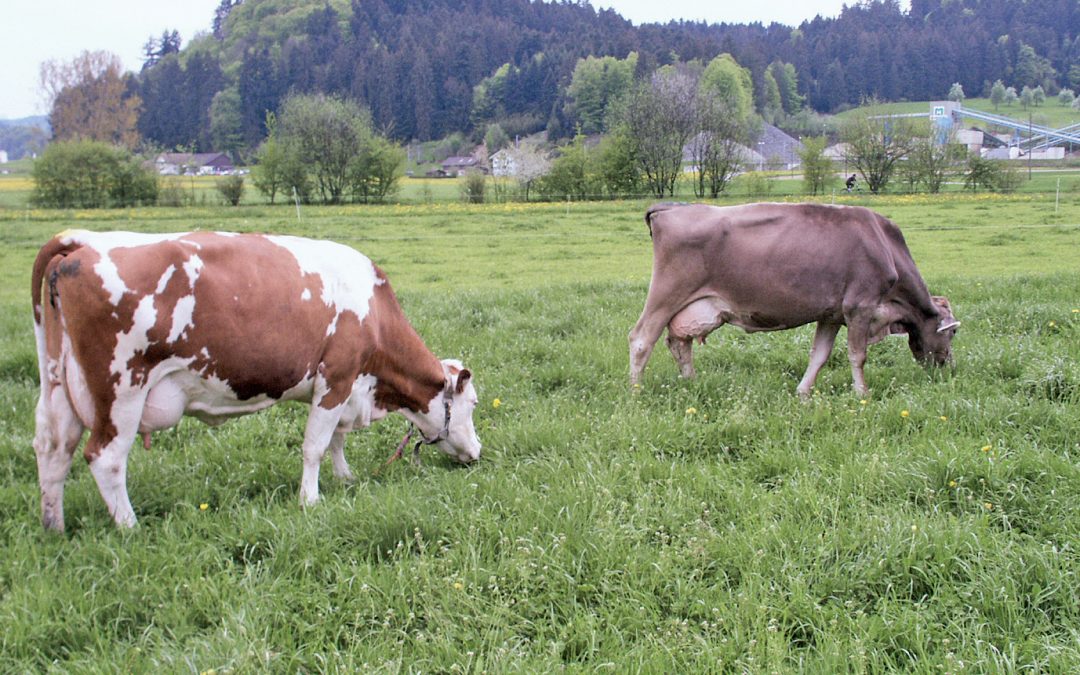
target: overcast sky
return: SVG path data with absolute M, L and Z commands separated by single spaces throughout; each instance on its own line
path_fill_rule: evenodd
M 51 60 L 69 61 L 85 50 L 106 50 L 119 55 L 128 70 L 138 70 L 142 60 L 142 47 L 150 36 L 159 37 L 164 30 L 178 30 L 185 44 L 199 32 L 209 31 L 214 10 L 221 0 L 31 0 L 7 3 L 3 11 L 4 29 L 0 35 L 0 113 L 0 120 L 47 113 L 38 93 L 39 64 Z M 817 15 L 834 18 L 850 0 L 761 0 L 747 2 L 713 0 L 592 0 L 595 8 L 613 8 L 636 25 L 649 22 L 666 22 L 673 19 L 702 20 L 712 23 L 777 22 L 794 26 Z

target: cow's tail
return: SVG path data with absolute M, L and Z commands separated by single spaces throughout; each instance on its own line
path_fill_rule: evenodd
M 45 279 L 45 275 L 51 261 L 58 256 L 63 257 L 82 247 L 82 243 L 62 233 L 52 238 L 39 250 L 32 269 L 31 294 L 35 325 L 41 326 L 43 319 L 43 286 Z M 55 291 L 50 281 L 50 303 L 54 300 L 52 295 Z
M 55 303 L 55 285 L 52 279 L 46 280 L 46 275 L 54 259 L 67 255 L 83 246 L 80 242 L 62 232 L 52 238 L 40 250 L 32 267 L 31 293 L 34 322 L 34 328 L 41 380 L 43 386 L 46 381 L 46 366 L 47 360 L 46 331 L 43 301 L 43 287 L 47 280 L 49 284 L 49 303 Z
M 684 203 L 668 202 L 663 202 L 652 205 L 646 210 L 645 217 L 646 224 L 649 229 L 650 238 L 653 238 L 653 217 L 659 213 L 676 207 L 685 205 Z

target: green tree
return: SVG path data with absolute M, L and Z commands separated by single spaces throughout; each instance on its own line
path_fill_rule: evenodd
M 990 95 L 990 99 L 996 111 L 1001 104 L 1005 101 L 1006 89 L 1001 79 L 997 79 L 992 85 Z
M 231 87 L 218 92 L 213 98 L 210 110 L 211 137 L 215 148 L 219 151 L 228 153 L 235 158 L 240 149 L 244 146 L 241 105 L 239 93 L 235 88 Z
M 781 99 L 783 111 L 788 115 L 793 115 L 799 112 L 803 106 L 803 98 L 798 92 L 798 79 L 794 64 L 775 61 L 767 68 L 777 83 Z
M 1025 85 L 1022 89 L 1020 94 L 1019 99 L 1025 110 L 1033 106 L 1035 98 L 1034 91 L 1031 87 Z
M 273 204 L 278 192 L 292 186 L 287 179 L 290 174 L 287 165 L 289 158 L 284 147 L 278 138 L 276 116 L 272 113 L 268 112 L 266 116 L 266 127 L 269 133 L 267 137 L 260 145 L 255 154 L 255 165 L 252 170 L 252 179 L 255 186 Z
M 1000 161 L 983 158 L 975 152 L 968 156 L 966 165 L 964 169 L 964 187 L 975 192 L 983 189 L 992 191 L 997 190 L 1008 182 L 1003 179 L 1006 174 L 1005 168 Z
M 1041 106 L 1045 103 L 1046 97 L 1045 91 L 1041 85 L 1035 87 L 1032 91 L 1032 100 L 1033 104 L 1037 107 Z
M 951 86 L 947 96 L 947 100 L 961 103 L 964 101 L 965 97 L 964 91 L 962 86 L 959 82 L 955 82 Z
M 244 177 L 237 175 L 222 177 L 215 182 L 215 189 L 220 193 L 227 203 L 233 206 L 238 206 L 242 198 L 244 190 Z
M 32 176 L 35 186 L 30 200 L 37 206 L 53 208 L 87 208 L 128 207 L 155 203 L 158 195 L 158 177 L 152 168 L 147 168 L 140 157 L 123 148 L 98 141 L 77 140 L 52 142 L 33 166 Z
M 493 154 L 507 145 L 510 139 L 502 127 L 496 123 L 488 124 L 484 137 L 484 142 L 489 154 Z
M 872 99 L 865 103 L 866 114 L 850 119 L 841 127 L 840 138 L 847 145 L 846 159 L 849 164 L 855 167 L 872 193 L 878 193 L 885 189 L 897 164 L 914 147 L 915 125 L 909 118 L 887 116 L 876 111 L 877 101 Z
M 610 56 L 602 57 L 589 56 L 579 60 L 575 66 L 566 94 L 568 101 L 568 115 L 581 125 L 581 131 L 587 134 L 598 133 L 608 130 L 608 113 L 631 92 L 639 55 L 632 51 L 626 58 L 621 60 Z
M 668 67 L 658 71 L 638 86 L 629 99 L 623 113 L 626 131 L 636 144 L 635 153 L 649 191 L 658 198 L 674 195 L 676 183 L 683 172 L 683 149 L 696 130 L 696 116 L 697 85 L 691 74 L 678 68 Z
M 766 69 L 764 76 L 764 103 L 762 114 L 766 121 L 773 123 L 777 122 L 780 118 L 783 112 L 782 100 L 778 84 L 770 69 Z
M 579 132 L 572 142 L 563 148 L 561 153 L 552 163 L 550 171 L 541 179 L 540 194 L 549 199 L 565 199 L 586 200 L 597 193 L 588 150 L 585 145 L 585 136 Z
M 804 190 L 813 195 L 824 194 L 832 183 L 836 182 L 836 176 L 831 160 L 826 157 L 824 153 L 827 143 L 826 136 L 803 138 L 803 147 L 800 153 L 801 166 Z
M 602 140 L 597 150 L 599 157 L 599 175 L 605 194 L 613 198 L 622 198 L 638 196 L 643 191 L 642 178 L 637 156 L 637 145 L 629 135 L 624 126 L 618 126 Z
M 383 137 L 373 135 L 368 140 L 360 153 L 351 164 L 349 171 L 351 192 L 354 198 L 362 202 L 381 201 L 398 191 L 406 160 L 406 152 L 403 148 Z
M 346 191 L 355 184 L 355 164 L 373 138 L 370 115 L 352 101 L 321 95 L 294 95 L 284 101 L 278 120 L 279 139 L 290 156 L 307 168 L 314 188 L 325 203 L 339 204 L 346 195 Z
M 942 137 L 929 133 L 915 138 L 910 152 L 905 163 L 909 176 L 909 183 L 912 189 L 919 185 L 929 193 L 939 193 L 949 175 L 955 168 L 958 161 L 962 161 L 966 148 L 955 143 L 955 133 L 949 133 Z
M 751 143 L 759 128 L 756 116 L 744 120 L 730 112 L 727 101 L 711 96 L 708 88 L 700 88 L 695 103 L 695 116 L 694 127 L 698 130 L 690 139 L 687 145 L 694 168 L 695 181 L 694 190 L 697 197 L 718 197 L 742 168 L 744 147 Z
M 707 64 L 700 78 L 700 88 L 706 95 L 721 100 L 733 116 L 741 120 L 747 120 L 753 112 L 753 80 L 749 70 L 740 66 L 730 54 L 724 53 L 715 58 Z

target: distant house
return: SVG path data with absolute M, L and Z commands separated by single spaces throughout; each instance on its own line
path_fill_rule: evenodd
M 491 171 L 492 175 L 499 177 L 516 176 L 518 171 L 516 159 L 510 148 L 504 148 L 491 155 L 490 159 Z
M 456 177 L 466 173 L 478 171 L 486 174 L 486 168 L 481 164 L 477 158 L 470 156 L 452 156 L 443 161 L 440 168 L 441 175 L 448 177 Z
M 8 163 L 9 159 L 8 152 L 5 150 L 0 150 L 0 164 Z
M 804 147 L 801 141 L 787 134 L 774 125 L 765 123 L 753 149 L 751 148 L 760 158 L 758 166 L 760 170 L 777 169 L 790 170 L 799 166 L 801 162 L 801 153 Z
M 739 146 L 739 159 L 746 170 L 792 170 L 801 164 L 801 153 L 804 147 L 800 140 L 790 136 L 775 126 L 765 123 L 760 134 L 751 146 Z M 696 171 L 691 144 L 684 147 L 683 156 L 686 171 Z
M 227 155 L 223 153 L 164 153 L 155 158 L 155 167 L 160 175 L 219 175 L 231 173 L 235 167 Z

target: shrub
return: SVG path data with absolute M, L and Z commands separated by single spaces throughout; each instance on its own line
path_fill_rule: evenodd
M 242 198 L 244 190 L 244 180 L 242 176 L 236 175 L 227 176 L 216 181 L 215 187 L 229 205 L 238 206 Z
M 31 200 L 34 205 L 51 208 L 89 208 L 126 207 L 154 203 L 158 196 L 158 177 L 152 169 L 143 166 L 141 159 L 122 148 L 95 141 L 81 140 L 51 143 L 42 156 L 33 166 L 34 189 Z
M 466 203 L 484 203 L 485 199 L 486 177 L 482 172 L 469 172 L 462 178 L 460 186 L 462 198 Z

